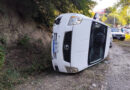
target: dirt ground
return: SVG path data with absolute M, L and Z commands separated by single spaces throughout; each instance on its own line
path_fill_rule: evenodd
M 19 85 L 15 87 L 15 90 L 130 90 L 130 47 L 128 47 L 120 46 L 119 44 L 115 43 L 113 43 L 113 47 L 110 50 L 109 54 L 109 58 L 106 60 L 81 72 L 76 74 L 66 74 L 54 72 L 53 70 L 49 70 L 40 75 L 38 75 L 34 77 L 30 77 L 29 79 L 26 83 Z

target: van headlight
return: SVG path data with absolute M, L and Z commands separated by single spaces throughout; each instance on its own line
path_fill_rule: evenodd
M 69 21 L 68 25 L 73 25 L 80 24 L 82 22 L 82 18 L 77 16 L 71 16 Z

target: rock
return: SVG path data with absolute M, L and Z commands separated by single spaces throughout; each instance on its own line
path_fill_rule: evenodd
M 91 85 L 94 87 L 98 86 L 94 83 Z
M 34 83 L 35 82 L 31 82 L 32 86 Z
M 108 61 L 104 61 L 105 64 L 109 64 L 109 62 Z

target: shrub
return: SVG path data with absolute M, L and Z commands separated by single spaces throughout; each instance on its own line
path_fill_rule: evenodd
M 29 46 L 30 42 L 30 38 L 26 35 L 25 36 L 18 40 L 18 45 L 22 46 L 26 48 Z
M 31 61 L 30 60 L 30 65 L 26 66 L 25 67 L 27 68 L 23 68 L 21 71 L 22 73 L 31 75 L 32 74 L 39 73 L 47 69 L 51 68 L 51 53 L 50 46 L 46 47 L 48 48 L 44 48 L 38 47 L 42 50 L 40 51 L 36 49 L 38 48 L 34 47 L 33 49 L 31 48 L 32 57 L 30 57 Z M 29 47 L 28 52 L 30 52 L 30 48 Z
M 3 47 L 1 45 L 0 48 L 0 70 L 3 65 L 5 60 L 5 52 Z
M 126 37 L 125 40 L 130 40 L 130 34 L 126 34 L 125 37 Z
M 6 45 L 6 38 L 2 37 L 0 38 L 0 42 L 2 45 Z
M 23 81 L 19 79 L 20 77 L 20 75 L 16 70 L 12 69 L 7 69 L 4 71 L 0 72 L 0 90 L 14 90 L 13 87 L 14 89 L 14 85 L 18 84 L 22 82 Z
M 35 71 L 39 72 L 44 70 L 50 67 L 51 65 L 51 52 L 49 51 L 51 51 L 49 47 L 48 49 L 44 49 L 44 50 L 43 54 L 42 52 L 39 58 L 38 59 L 36 58 L 32 63 L 32 69 Z

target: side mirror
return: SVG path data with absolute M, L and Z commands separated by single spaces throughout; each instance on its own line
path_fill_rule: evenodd
M 93 18 L 93 19 L 98 20 L 99 20 L 99 14 L 97 13 L 96 12 Z

